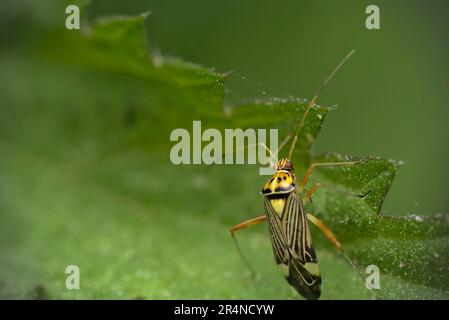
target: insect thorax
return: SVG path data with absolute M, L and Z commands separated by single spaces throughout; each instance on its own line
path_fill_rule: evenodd
M 263 196 L 280 196 L 284 195 L 286 196 L 295 189 L 296 179 L 294 173 L 288 170 L 277 170 L 273 175 L 269 181 L 264 185 L 261 192 Z

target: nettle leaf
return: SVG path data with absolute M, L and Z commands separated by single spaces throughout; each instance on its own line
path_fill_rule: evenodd
M 376 158 L 361 159 L 361 164 L 344 168 L 322 168 L 316 179 L 330 187 L 315 195 L 314 204 L 319 216 L 326 221 L 344 245 L 350 257 L 362 268 L 362 273 L 368 265 L 377 265 L 383 275 L 389 275 L 382 280 L 383 289 L 378 291 L 378 296 L 389 298 L 447 298 L 449 286 L 448 276 L 449 264 L 448 247 L 449 223 L 448 216 L 440 214 L 424 216 L 415 215 L 401 216 L 390 216 L 382 214 L 381 207 L 390 187 L 398 166 L 398 162 Z M 319 162 L 348 161 L 348 157 L 330 154 L 314 158 Z
M 256 228 L 239 236 L 263 280 L 255 281 L 248 277 L 227 231 L 231 225 L 261 214 L 264 205 L 258 191 L 267 178 L 259 176 L 256 166 L 174 166 L 169 160 L 170 132 L 176 128 L 191 128 L 193 120 L 201 120 L 204 128 L 278 128 L 280 140 L 294 132 L 308 101 L 292 98 L 253 99 L 233 105 L 223 105 L 227 75 L 174 58 L 149 53 L 144 26 L 146 14 L 135 17 L 120 17 L 103 19 L 81 33 L 68 31 L 42 35 L 18 54 L 2 53 L 0 83 L 2 101 L 0 123 L 0 169 L 2 180 L 0 187 L 0 295 L 5 297 L 54 298 L 301 298 L 285 282 L 274 264 L 267 230 Z M 449 223 L 447 215 L 423 216 L 384 216 L 381 208 L 397 169 L 397 162 L 368 157 L 353 167 L 318 168 L 311 179 L 324 184 L 307 208 L 327 223 L 341 241 L 348 255 L 358 267 L 359 274 L 334 250 L 317 230 L 313 231 L 323 276 L 323 298 L 371 298 L 374 294 L 365 288 L 365 267 L 374 263 L 381 270 L 381 287 L 374 296 L 389 298 L 449 298 L 448 263 Z M 332 154 L 315 156 L 311 147 L 330 109 L 316 105 L 308 116 L 293 158 L 299 176 L 311 162 L 332 161 L 353 158 Z M 66 290 L 64 269 L 73 263 L 81 268 L 81 290 Z

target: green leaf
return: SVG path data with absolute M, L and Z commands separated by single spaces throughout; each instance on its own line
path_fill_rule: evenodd
M 234 105 L 223 105 L 227 75 L 177 59 L 149 53 L 144 28 L 145 14 L 135 17 L 108 18 L 99 21 L 85 34 L 70 31 L 44 34 L 18 52 L 2 53 L 0 82 L 2 101 L 0 123 L 0 222 L 0 296 L 15 298 L 251 298 L 300 298 L 275 268 L 267 228 L 258 227 L 239 234 L 241 242 L 260 274 L 260 280 L 251 279 L 236 252 L 228 231 L 232 225 L 263 213 L 263 204 L 259 191 L 266 178 L 259 176 L 256 166 L 174 166 L 169 159 L 170 147 L 169 134 L 176 128 L 191 128 L 193 120 L 201 120 L 204 128 L 279 128 L 281 139 L 294 131 L 306 107 L 306 100 L 291 98 L 271 98 L 245 101 Z M 323 279 L 323 298 L 449 298 L 448 215 L 388 217 L 381 214 L 382 203 L 390 187 L 398 166 L 397 162 L 367 157 L 359 165 L 316 169 L 311 180 L 324 184 L 307 208 L 324 221 L 335 233 L 358 268 L 358 273 L 332 248 L 318 229 L 312 227 Z M 314 156 L 312 145 L 329 110 L 316 105 L 308 116 L 293 157 L 299 177 L 312 161 L 337 161 L 353 158 L 333 154 Z M 365 288 L 365 266 L 376 264 L 381 269 L 381 289 L 373 293 Z M 81 272 L 81 290 L 66 290 L 65 285 L 65 267 L 72 264 L 79 265 Z
M 448 276 L 449 264 L 448 250 L 449 220 L 448 215 L 441 214 L 425 216 L 412 215 L 404 216 L 390 216 L 382 214 L 381 209 L 385 197 L 390 187 L 398 166 L 397 162 L 373 158 L 363 159 L 361 164 L 342 169 L 332 168 L 322 169 L 318 178 L 319 182 L 332 187 L 317 194 L 313 201 L 319 215 L 332 229 L 346 247 L 349 256 L 361 267 L 360 273 L 369 265 L 376 265 L 380 268 L 382 275 L 388 275 L 382 279 L 383 286 L 377 296 L 388 298 L 446 298 L 449 288 Z M 349 158 L 335 155 L 325 155 L 316 159 L 320 162 L 333 162 L 345 160 Z

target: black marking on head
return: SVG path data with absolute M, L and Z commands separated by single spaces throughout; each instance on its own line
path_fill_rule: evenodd
M 285 192 L 292 191 L 292 189 L 290 186 L 286 188 L 282 187 L 277 187 L 275 190 L 275 192 Z
M 289 193 L 274 193 L 267 196 L 267 198 L 271 200 L 272 199 L 286 199 L 289 195 Z

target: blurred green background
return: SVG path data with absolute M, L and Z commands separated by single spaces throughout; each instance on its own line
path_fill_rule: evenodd
M 318 101 L 323 105 L 338 105 L 338 109 L 328 116 L 315 146 L 316 151 L 332 151 L 362 157 L 372 155 L 404 161 L 383 208 L 383 212 L 394 215 L 407 213 L 426 214 L 449 211 L 448 191 L 449 131 L 447 124 L 449 113 L 448 71 L 449 67 L 449 44 L 447 40 L 449 6 L 447 1 L 302 1 L 231 0 L 225 1 L 198 0 L 124 1 L 99 0 L 92 2 L 86 20 L 93 21 L 98 17 L 118 14 L 133 15 L 148 11 L 152 12 L 146 21 L 148 41 L 151 51 L 175 56 L 223 72 L 233 71 L 227 81 L 226 104 L 248 98 L 266 96 L 286 96 L 311 97 L 324 78 L 350 49 L 356 49 L 356 53 L 332 81 Z M 45 81 L 43 68 L 30 67 L 17 61 L 16 56 L 25 55 L 28 43 L 39 41 L 39 37 L 51 31 L 64 32 L 65 3 L 52 1 L 3 1 L 0 7 L 0 84 L 0 109 L 3 97 L 14 91 L 19 95 L 27 91 L 27 79 L 20 79 L 34 72 Z M 365 8 L 370 4 L 377 4 L 381 13 L 381 30 L 367 30 L 365 26 Z M 255 192 L 251 202 L 241 210 L 250 216 L 259 213 L 249 207 L 260 200 Z M 65 90 L 72 80 L 66 78 L 55 91 L 55 95 L 69 95 Z M 29 280 L 22 280 L 24 288 L 18 289 L 19 296 L 28 290 Z M 20 257 L 16 257 L 15 263 L 4 263 L 9 267 L 21 265 Z M 2 200 L 9 196 L 7 187 L 3 186 Z M 96 292 L 95 297 L 110 297 L 108 292 L 103 294 Z M 37 109 L 45 100 L 35 100 Z M 9 241 L 11 235 L 4 232 L 3 237 Z M 152 297 L 179 297 L 160 294 Z M 227 223 L 232 223 L 233 219 L 221 217 Z M 233 295 L 223 290 L 222 295 L 228 297 Z M 261 297 L 272 297 L 272 291 Z M 28 210 L 32 214 L 32 198 Z M 223 241 L 228 241 L 227 234 L 223 234 Z M 291 297 L 289 292 L 279 297 Z M 166 214 L 162 205 L 160 214 Z M 105 276 L 104 284 L 111 280 Z
M 449 185 L 447 164 L 449 160 L 449 129 L 447 125 L 449 110 L 448 70 L 449 70 L 447 33 L 449 26 L 447 1 L 377 1 L 381 14 L 381 30 L 369 30 L 365 29 L 365 8 L 372 2 L 366 1 L 197 1 L 116 1 L 102 0 L 92 2 L 89 19 L 106 15 L 152 13 L 147 21 L 150 47 L 164 53 L 225 72 L 233 71 L 265 86 L 259 86 L 231 77 L 229 81 L 230 99 L 237 99 L 259 94 L 263 91 L 276 96 L 285 93 L 301 97 L 310 97 L 339 59 L 353 47 L 358 52 L 321 96 L 320 102 L 325 105 L 338 105 L 339 109 L 328 120 L 318 140 L 317 150 L 325 151 L 330 150 L 353 155 L 374 155 L 406 161 L 384 206 L 388 212 L 449 212 L 449 202 L 446 195 Z M 21 1 L 2 4 L 2 48 L 19 39 L 17 34 L 29 32 L 44 25 L 62 27 L 66 17 L 60 13 L 64 5 L 48 5 L 46 1 Z

